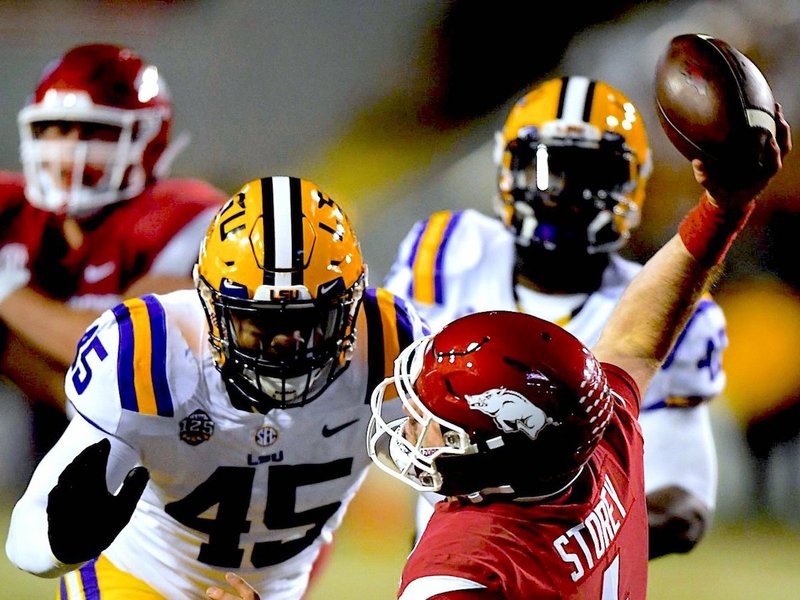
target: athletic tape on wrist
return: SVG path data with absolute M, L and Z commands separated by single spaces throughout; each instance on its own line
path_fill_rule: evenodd
M 751 201 L 740 209 L 732 210 L 726 210 L 718 207 L 705 192 L 701 197 L 699 202 L 685 217 L 679 226 L 679 235 L 684 245 L 696 260 L 702 265 L 710 267 L 721 263 L 737 235 L 744 227 L 755 206 L 755 200 Z

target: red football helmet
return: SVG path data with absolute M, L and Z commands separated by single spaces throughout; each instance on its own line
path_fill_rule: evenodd
M 166 170 L 165 161 L 159 162 L 167 146 L 172 119 L 172 103 L 168 89 L 157 68 L 146 63 L 131 49 L 108 44 L 94 44 L 75 47 L 47 67 L 27 105 L 20 111 L 18 118 L 21 140 L 20 153 L 26 179 L 26 194 L 31 204 L 53 212 L 64 212 L 73 216 L 86 216 L 109 204 L 136 196 L 155 178 Z
M 514 311 L 470 314 L 451 323 L 437 334 L 424 338 L 406 349 L 396 361 L 394 375 L 383 382 L 372 394 L 372 420 L 368 436 L 370 456 L 381 468 L 420 491 L 435 491 L 448 496 L 467 496 L 476 502 L 494 493 L 533 499 L 554 495 L 573 482 L 599 442 L 614 410 L 604 370 L 589 350 L 568 332 L 549 322 Z M 384 389 L 394 383 L 409 417 L 388 423 L 381 417 Z

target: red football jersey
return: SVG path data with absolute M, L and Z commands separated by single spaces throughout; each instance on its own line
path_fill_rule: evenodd
M 640 600 L 645 598 L 647 581 L 648 539 L 643 463 L 643 441 L 637 420 L 640 402 L 638 388 L 628 374 L 613 365 L 605 364 L 609 385 L 617 396 L 614 414 L 601 442 L 576 483 L 563 496 L 545 503 L 494 502 L 481 505 L 471 505 L 453 501 L 439 503 L 419 543 L 410 556 L 404 569 L 398 597 L 404 599 L 428 598 L 447 589 L 437 586 L 436 577 L 455 577 L 475 582 L 497 597 L 522 600 L 538 599 Z
M 187 179 L 173 179 L 157 182 L 149 186 L 139 196 L 111 205 L 83 224 L 84 243 L 76 250 L 65 244 L 62 228 L 62 217 L 33 207 L 24 198 L 24 181 L 21 175 L 0 172 L 0 248 L 14 242 L 27 248 L 32 277 L 30 285 L 47 296 L 83 307 L 101 309 L 108 307 L 109 302 L 92 303 L 90 299 L 118 296 L 140 277 L 149 272 L 162 253 L 168 248 L 168 256 L 164 257 L 165 271 L 172 275 L 190 276 L 192 265 L 196 261 L 202 237 L 211 221 L 213 212 L 228 198 L 223 192 L 202 181 Z M 87 302 L 74 301 L 83 297 Z

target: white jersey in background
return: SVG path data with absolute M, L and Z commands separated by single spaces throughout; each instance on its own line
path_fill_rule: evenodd
M 397 258 L 384 283 L 387 289 L 410 300 L 435 332 L 458 317 L 475 312 L 494 310 L 517 310 L 558 323 L 588 347 L 594 345 L 623 291 L 642 266 L 614 254 L 603 276 L 600 289 L 590 294 L 552 295 L 538 293 L 514 283 L 515 243 L 512 235 L 499 220 L 469 209 L 455 212 L 443 211 L 415 224 L 400 245 Z M 721 393 L 725 384 L 725 375 L 721 367 L 721 354 L 727 343 L 724 316 L 721 309 L 709 296 L 700 303 L 661 370 L 653 380 L 643 400 L 640 422 L 645 440 L 645 480 L 647 492 L 671 485 L 678 485 L 697 495 L 712 509 L 715 505 L 717 474 L 716 460 L 707 401 Z M 419 505 L 418 526 L 426 522 L 430 508 L 423 501 Z

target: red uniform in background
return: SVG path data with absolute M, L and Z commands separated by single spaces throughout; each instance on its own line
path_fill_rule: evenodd
M 85 222 L 83 229 L 83 244 L 75 249 L 64 243 L 63 216 L 36 208 L 25 200 L 23 176 L 10 173 L 0 173 L 0 248 L 12 244 L 22 244 L 27 252 L 31 274 L 30 286 L 49 297 L 67 302 L 73 307 L 103 310 L 119 302 L 121 293 L 146 273 L 188 277 L 197 258 L 199 242 L 210 224 L 213 213 L 227 198 L 221 191 L 204 182 L 190 179 L 173 179 L 157 182 L 149 186 L 139 195 Z
M 561 497 L 541 503 L 502 502 L 474 505 L 455 500 L 438 503 L 424 535 L 407 561 L 400 586 L 400 598 L 415 597 L 414 589 L 434 593 L 443 576 L 469 580 L 502 598 L 511 600 L 584 598 L 594 600 L 633 600 L 645 598 L 648 550 L 643 471 L 643 443 L 638 423 L 639 395 L 630 377 L 612 365 L 604 364 L 610 387 L 618 396 L 613 416 L 598 447 L 590 458 L 578 480 Z
M 75 346 L 89 323 L 104 310 L 129 297 L 193 287 L 191 275 L 201 242 L 217 208 L 227 199 L 227 194 L 200 180 L 166 178 L 179 145 L 170 144 L 173 107 L 170 93 L 157 68 L 143 60 L 133 49 L 109 44 L 90 44 L 72 48 L 45 68 L 38 84 L 18 116 L 23 174 L 0 173 L 0 318 L 3 334 L 0 350 L 0 371 L 19 388 L 33 408 L 34 460 L 48 451 L 66 425 L 63 377 L 74 355 Z

